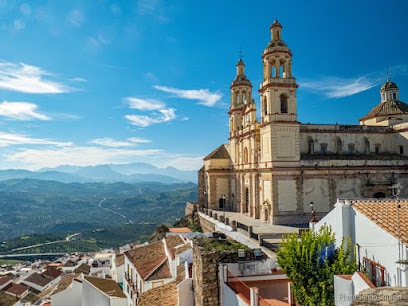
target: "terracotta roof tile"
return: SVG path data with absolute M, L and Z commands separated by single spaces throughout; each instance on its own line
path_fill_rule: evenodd
M 11 280 L 12 280 L 12 276 L 8 275 L 0 277 L 0 286 L 3 286 L 4 285 Z
M 190 228 L 186 227 L 179 227 L 175 228 L 169 228 L 169 232 L 174 233 L 187 233 L 192 232 Z
M 169 236 L 165 238 L 166 245 L 168 250 L 170 253 L 172 258 L 174 259 L 175 257 L 176 252 L 175 248 L 180 245 L 184 245 L 185 243 L 185 241 L 178 235 L 174 236 Z
M 109 296 L 115 297 L 126 298 L 126 296 L 123 292 L 122 290 L 116 282 L 110 279 L 87 276 L 84 276 L 84 279 Z
M 14 295 L 20 296 L 25 293 L 28 289 L 29 287 L 25 285 L 21 284 L 13 283 L 10 284 L 3 290 Z
M 204 160 L 215 159 L 231 159 L 230 155 L 227 150 L 225 146 L 226 145 L 222 145 L 216 149 L 209 154 L 205 157 L 204 156 Z
M 178 294 L 177 285 L 185 279 L 185 267 L 183 263 L 177 267 L 177 276 L 176 281 L 174 281 L 156 288 L 151 289 L 140 296 L 138 302 L 138 306 L 178 306 Z
M 86 275 L 89 275 L 90 273 L 90 269 L 92 268 L 88 265 L 84 263 L 82 263 L 79 267 L 74 270 L 74 273 L 82 273 Z
M 182 253 L 192 248 L 190 244 L 186 243 L 188 244 L 185 244 L 179 247 L 175 248 L 175 254 L 177 255 Z
M 399 199 L 383 200 L 355 200 L 349 201 L 352 203 L 352 207 L 374 222 L 380 227 L 398 239 L 400 234 L 401 243 L 408 244 L 408 199 Z M 397 208 L 399 204 L 401 208 Z
M 408 106 L 406 103 L 399 101 L 384 101 L 386 102 L 382 102 L 374 107 L 369 113 L 360 119 L 360 121 L 372 118 L 379 117 L 384 117 L 395 116 L 408 113 Z
M 125 252 L 125 254 L 131 261 L 134 265 L 142 279 L 145 279 L 167 259 L 164 249 L 164 245 L 162 241 L 158 241 L 141 246 Z
M 34 272 L 23 281 L 24 282 L 29 282 L 43 287 L 50 283 L 53 279 L 50 277 L 43 274 L 40 274 L 36 272 Z
M 62 273 L 62 272 L 54 267 L 52 267 L 48 266 L 46 271 L 42 273 L 44 274 L 44 275 L 49 277 L 53 279 L 55 279 L 59 277 Z
M 153 271 L 153 273 L 149 275 L 146 279 L 148 281 L 163 279 L 172 277 L 168 260 L 166 260 L 163 264 Z
M 63 291 L 69 287 L 72 283 L 74 279 L 80 275 L 79 273 L 71 273 L 66 275 L 65 275 L 58 284 L 56 288 L 52 293 L 53 295 L 62 291 Z
M 124 263 L 124 254 L 118 254 L 117 256 L 116 254 L 115 263 L 115 264 L 117 267 L 123 265 Z

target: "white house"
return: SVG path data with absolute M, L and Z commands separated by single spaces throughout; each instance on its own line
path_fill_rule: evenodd
M 51 299 L 51 305 L 68 306 L 81 306 L 82 292 L 82 281 L 79 274 L 72 273 L 64 276 L 59 283 L 57 287 L 54 291 L 50 297 Z
M 81 305 L 84 306 L 127 306 L 127 299 L 121 288 L 119 286 L 114 280 L 108 279 L 89 276 L 84 276 L 82 286 L 82 294 Z
M 128 298 L 128 305 L 135 305 L 139 295 L 149 290 L 172 282 L 176 279 L 177 273 L 177 266 L 179 262 L 184 262 L 183 256 L 190 258 L 186 245 L 190 245 L 179 235 L 175 236 L 170 236 L 166 237 L 160 241 L 155 242 L 135 248 L 125 252 L 125 280 L 123 286 L 123 290 Z
M 356 246 L 356 259 L 360 268 L 368 273 L 370 281 L 377 286 L 408 286 L 408 254 L 407 250 L 408 240 L 408 200 L 404 199 L 352 199 L 348 200 L 337 200 L 334 209 L 318 222 L 314 227 L 315 231 L 325 224 L 331 226 L 336 238 L 336 243 L 339 247 L 343 239 L 351 238 L 352 244 Z

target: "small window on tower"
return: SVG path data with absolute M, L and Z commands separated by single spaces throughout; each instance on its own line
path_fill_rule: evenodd
M 350 154 L 354 154 L 355 152 L 355 148 L 354 144 L 349 144 L 348 147 L 348 153 Z
M 397 98 L 397 96 L 395 92 L 392 94 L 393 97 L 394 102 Z
M 403 146 L 399 146 L 399 154 L 402 155 L 404 154 L 404 151 Z
M 280 99 L 281 109 L 281 113 L 288 113 L 288 105 L 287 98 L 288 100 L 287 96 L 283 95 L 281 95 Z
M 324 154 L 327 153 L 327 145 L 326 143 L 322 143 L 320 146 L 320 153 Z

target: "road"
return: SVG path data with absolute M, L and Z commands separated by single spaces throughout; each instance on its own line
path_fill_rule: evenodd
M 133 224 L 133 221 L 128 219 L 127 216 L 124 215 L 116 211 L 106 208 L 102 206 L 103 202 L 107 201 L 106 200 L 106 198 L 105 198 L 101 200 L 98 205 L 99 207 L 99 208 L 103 209 L 108 212 L 115 214 L 125 219 L 127 223 Z

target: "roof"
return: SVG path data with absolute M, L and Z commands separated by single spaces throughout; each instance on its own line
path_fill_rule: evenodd
M 0 286 L 3 286 L 4 285 L 11 280 L 12 280 L 12 276 L 10 275 L 6 275 L 1 277 L 0 278 Z
M 177 236 L 171 236 L 165 237 L 165 239 L 166 245 L 168 250 L 171 255 L 172 259 L 174 259 L 176 254 L 176 247 L 185 244 L 185 242 L 181 237 L 180 235 L 175 235 Z
M 354 297 L 353 298 L 351 305 L 355 306 L 360 305 L 378 305 L 387 306 L 385 305 L 401 306 L 408 305 L 408 287 L 377 287 L 375 288 L 370 288 L 362 290 L 359 294 Z
M 394 89 L 398 89 L 397 85 L 395 83 L 388 80 L 383 84 L 383 87 L 382 85 L 381 90 Z
M 52 278 L 43 274 L 40 274 L 36 272 L 34 272 L 23 281 L 24 282 L 29 282 L 40 286 L 43 287 L 45 286 L 53 280 Z
M 74 279 L 80 275 L 81 274 L 71 273 L 66 275 L 65 275 L 58 284 L 58 285 L 54 291 L 53 290 L 52 295 L 56 294 L 63 291 L 69 287 L 72 283 Z
M 178 247 L 175 249 L 176 255 L 180 254 L 190 249 L 192 249 L 191 245 L 187 243 L 188 244 L 186 244 L 182 246 Z
M 150 281 L 163 279 L 170 278 L 172 277 L 168 260 L 167 260 L 163 263 L 156 269 L 146 278 L 146 281 Z
M 351 200 L 352 207 L 374 222 L 380 227 L 393 236 L 398 239 L 400 238 L 402 243 L 408 245 L 408 231 L 400 229 L 408 229 L 408 199 L 384 199 L 382 200 Z M 401 208 L 397 208 L 399 204 Z
M 53 278 L 51 279 L 55 279 L 59 277 L 62 273 L 62 272 L 54 267 L 52 267 L 48 266 L 46 271 L 42 273 L 45 274 L 43 275 Z
M 161 240 L 152 243 L 135 248 L 125 252 L 125 254 L 133 264 L 141 277 L 144 280 L 163 264 L 167 257 L 164 250 L 164 245 Z
M 116 282 L 110 279 L 94 277 L 90 276 L 84 276 L 84 279 L 103 292 L 107 295 L 111 297 L 127 298 L 126 297 L 122 290 Z
M 225 146 L 226 145 L 222 145 L 220 146 L 205 157 L 204 156 L 204 160 L 215 159 L 231 159 L 230 155 L 227 150 Z
M 25 293 L 28 289 L 28 286 L 22 284 L 12 283 L 10 284 L 3 290 L 14 295 L 20 296 Z
M 115 264 L 117 267 L 123 265 L 124 263 L 124 254 L 117 254 L 115 260 Z
M 190 228 L 186 227 L 172 227 L 174 228 L 169 228 L 169 232 L 174 233 L 185 233 L 192 232 Z
M 380 117 L 387 117 L 384 119 L 388 119 L 388 117 L 395 116 L 408 113 L 408 104 L 405 103 L 400 101 L 387 100 L 387 101 L 382 102 L 375 106 L 368 114 L 361 118 L 360 117 L 360 121 L 366 120 L 371 118 Z
M 76 273 L 82 273 L 88 275 L 89 275 L 91 267 L 88 265 L 84 263 L 83 263 L 73 271 Z
M 184 269 L 184 264 L 177 266 L 177 276 L 176 281 L 171 282 L 162 286 L 151 289 L 146 292 L 141 294 L 138 300 L 138 306 L 154 306 L 158 305 L 163 306 L 171 306 L 178 305 L 178 292 L 177 285 L 186 278 L 183 278 L 185 274 Z

